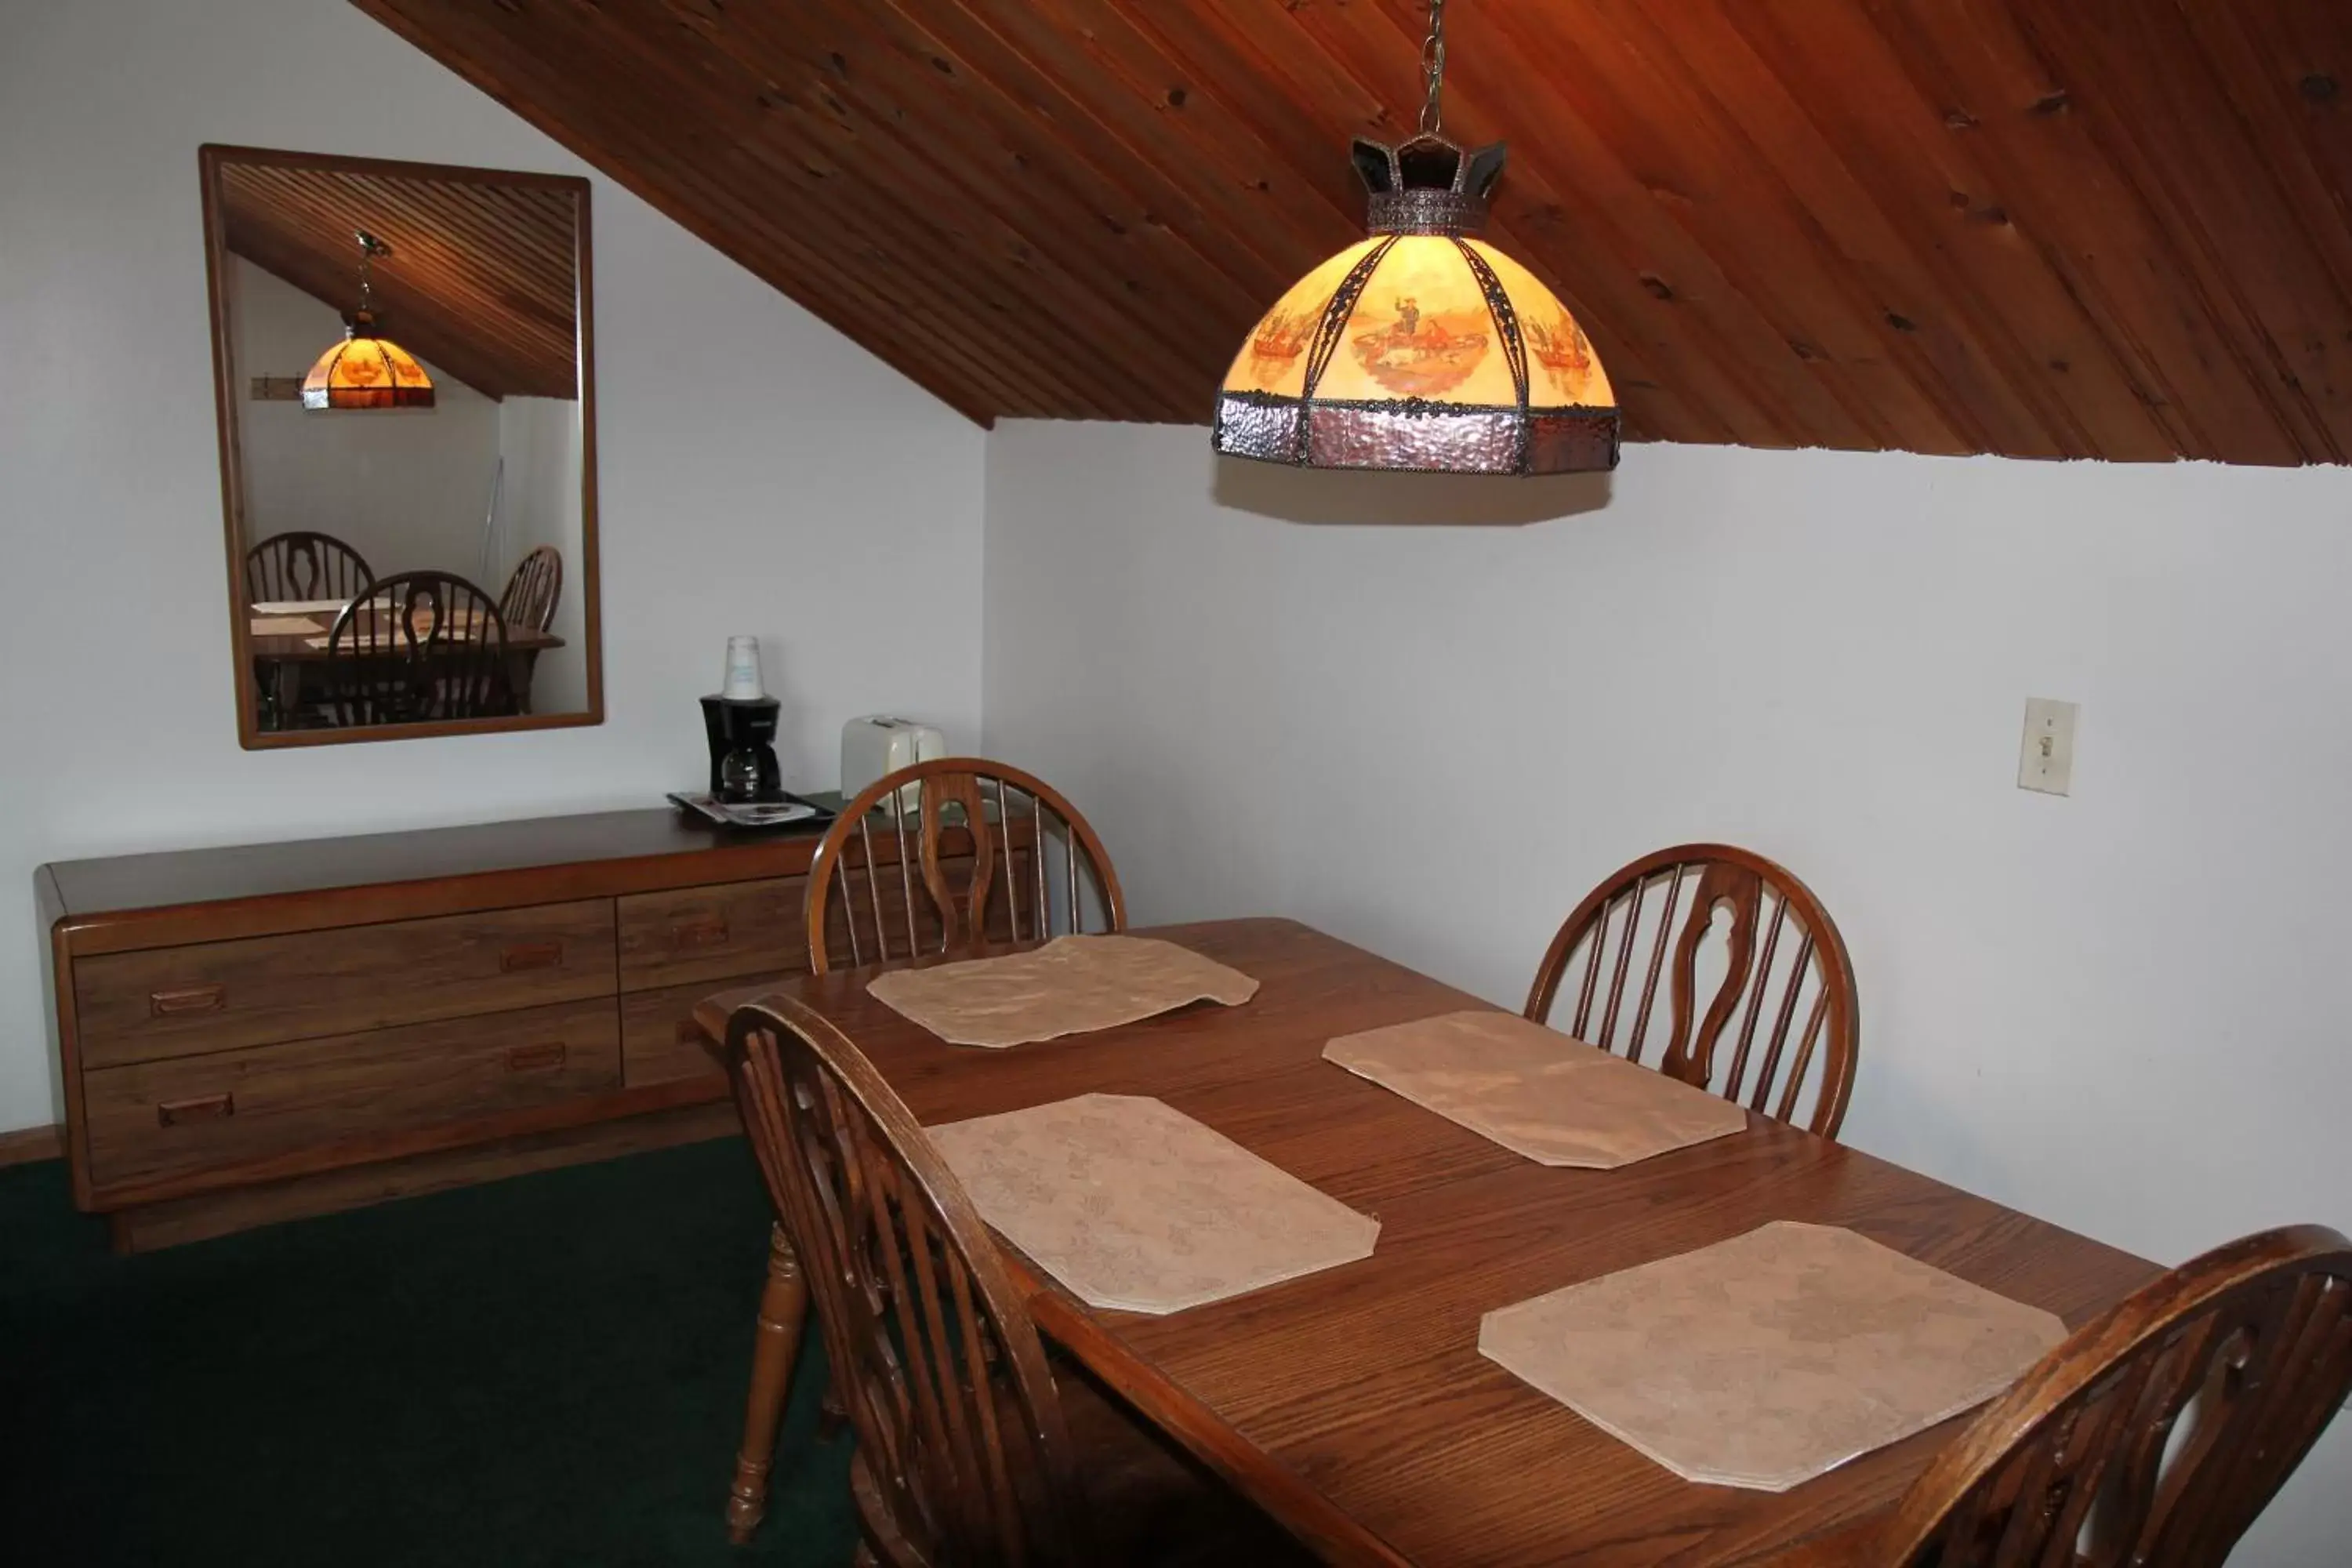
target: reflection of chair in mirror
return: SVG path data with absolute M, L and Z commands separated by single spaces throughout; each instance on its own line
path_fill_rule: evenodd
M 561 592 L 562 571 L 561 553 L 552 546 L 541 545 L 530 551 L 515 569 L 501 596 L 499 609 L 509 633 L 523 630 L 543 633 L 551 631 Z M 530 695 L 537 649 L 520 651 L 513 660 L 515 697 L 518 712 L 530 712 Z
M 328 691 L 336 723 L 345 726 L 409 723 L 499 716 L 512 713 L 504 621 L 487 592 L 466 579 L 436 571 L 392 574 L 376 582 L 368 603 L 347 604 L 330 629 L 326 665 Z
M 373 577 L 367 562 L 355 549 L 332 536 L 319 532 L 297 531 L 278 533 L 254 545 L 247 554 L 245 567 L 248 603 L 347 601 L 358 595 Z
M 278 533 L 257 543 L 246 554 L 245 575 L 247 604 L 348 602 L 360 595 L 373 577 L 368 563 L 353 547 L 332 536 L 314 531 L 295 531 Z M 314 677 L 303 679 L 296 663 L 276 667 L 264 662 L 256 668 L 261 721 L 265 729 L 294 728 L 320 722 L 323 717 L 323 698 Z

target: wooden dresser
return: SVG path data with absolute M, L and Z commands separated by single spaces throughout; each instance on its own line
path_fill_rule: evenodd
M 725 984 L 807 966 L 802 905 L 817 832 L 720 836 L 663 808 L 341 838 L 65 862 L 38 868 L 36 889 L 52 947 L 47 1004 L 64 1085 L 73 1190 L 79 1207 L 110 1215 L 117 1247 L 129 1251 L 525 1170 L 735 1131 L 728 1087 L 692 1023 L 693 1004 Z

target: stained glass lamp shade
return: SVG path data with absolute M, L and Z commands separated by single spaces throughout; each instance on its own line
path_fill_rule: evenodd
M 1613 469 L 1618 458 L 1618 415 L 1609 381 L 1583 330 L 1550 289 L 1517 263 L 1475 237 L 1505 155 L 1500 143 L 1470 153 L 1436 135 L 1421 135 L 1395 148 L 1358 141 L 1354 161 L 1370 193 L 1367 238 L 1330 258 L 1293 286 L 1253 330 L 1226 375 L 1218 397 L 1212 442 L 1221 453 L 1315 468 L 1530 474 Z
M 415 358 L 391 340 L 376 334 L 374 312 L 362 308 L 348 316 L 345 340 L 331 346 L 310 370 L 302 384 L 302 402 L 307 409 L 324 410 L 432 407 L 436 398 L 431 380 Z
M 436 400 L 432 381 L 411 354 L 376 331 L 377 317 L 373 308 L 372 268 L 376 258 L 393 255 L 392 247 L 364 229 L 353 232 L 360 250 L 360 305 L 345 317 L 344 340 L 330 346 L 309 371 L 302 384 L 302 405 L 313 411 L 433 407 Z

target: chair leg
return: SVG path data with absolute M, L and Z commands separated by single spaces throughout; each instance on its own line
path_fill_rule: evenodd
M 847 1421 L 845 1405 L 836 1378 L 829 1374 L 821 1402 L 817 1426 L 817 1436 L 822 1440 L 831 1440 L 845 1427 Z
M 536 650 L 509 654 L 509 682 L 517 714 L 529 715 L 533 711 L 531 705 L 531 689 L 535 673 Z
M 807 1309 L 807 1288 L 792 1242 L 781 1223 L 772 1225 L 769 1268 L 758 1312 L 754 1353 L 743 1434 L 727 1510 L 730 1537 L 738 1545 L 748 1543 L 763 1518 L 767 1507 L 770 1473 Z

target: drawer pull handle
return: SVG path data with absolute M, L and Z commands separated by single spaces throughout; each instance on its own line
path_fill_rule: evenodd
M 160 1102 L 157 1106 L 158 1125 L 168 1128 L 185 1122 L 223 1120 L 235 1114 L 233 1093 L 222 1093 L 172 1101 Z
M 724 944 L 729 939 L 729 929 L 723 919 L 707 918 L 673 924 L 671 931 L 672 945 L 681 948 L 709 947 Z
M 219 984 L 208 984 L 151 993 L 151 1016 L 157 1017 L 222 1011 L 225 1007 L 226 997 L 226 986 Z
M 566 1046 L 562 1040 L 510 1047 L 505 1055 L 508 1071 L 514 1072 L 560 1068 L 565 1060 Z
M 506 949 L 500 955 L 499 965 L 502 973 L 512 973 L 561 966 L 562 960 L 562 945 L 559 941 L 521 944 Z

